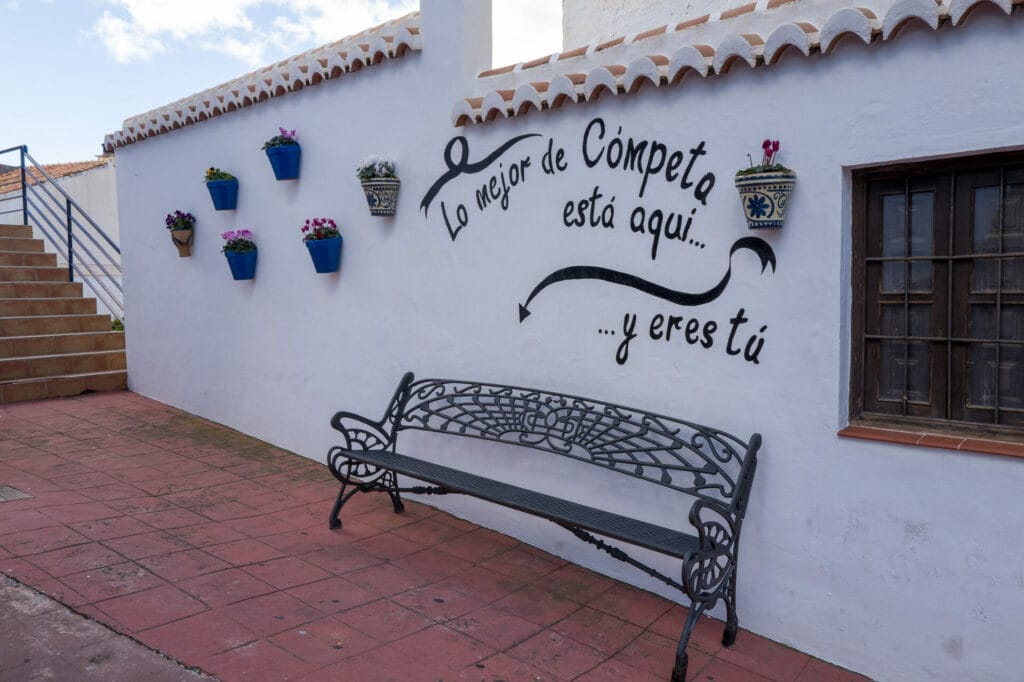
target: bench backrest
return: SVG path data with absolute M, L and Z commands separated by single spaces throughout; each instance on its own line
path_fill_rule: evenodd
M 761 438 L 756 433 L 749 444 L 724 432 L 698 424 L 581 397 L 510 386 L 437 379 L 414 381 L 411 372 L 402 380 L 385 420 L 394 434 L 408 428 L 497 441 L 543 450 L 597 465 L 699 497 L 726 503 L 742 518 Z

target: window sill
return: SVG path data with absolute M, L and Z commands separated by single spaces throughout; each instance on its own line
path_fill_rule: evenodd
M 922 431 L 901 430 L 860 425 L 850 425 L 838 431 L 837 436 L 843 437 L 894 443 L 915 446 L 1024 458 L 1024 443 L 1019 443 L 978 438 L 953 436 Z

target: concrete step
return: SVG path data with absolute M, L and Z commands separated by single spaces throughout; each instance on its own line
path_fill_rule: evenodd
M 42 239 L 23 238 L 15 237 L 0 237 L 0 251 L 31 252 L 38 252 L 40 253 L 44 251 L 44 243 Z
M 10 337 L 0 339 L 0 359 L 21 357 L 102 351 L 125 350 L 125 334 L 116 330 L 107 332 L 97 332 Z
M 33 234 L 31 226 L 18 225 L 0 224 L 0 237 L 15 238 L 32 238 Z
M 125 352 L 120 350 L 70 354 L 33 356 L 4 359 L 0 359 L 0 381 L 7 381 L 34 378 L 55 377 L 126 369 Z
M 79 282 L 70 283 L 65 281 L 56 283 L 38 282 L 0 282 L 0 298 L 10 299 L 15 298 L 60 298 L 79 297 L 83 295 L 83 285 Z
M 20 266 L 6 266 L 0 265 L 0 283 L 7 282 L 68 282 L 68 271 L 66 267 Z
M 36 266 L 55 267 L 57 264 L 57 254 L 49 253 L 19 252 L 10 252 L 0 251 L 0 265 L 11 266 Z
M 60 334 L 86 332 L 100 332 L 111 331 L 111 319 L 109 315 L 95 314 L 84 314 L 80 315 L 63 315 L 53 316 L 43 315 L 16 317 L 0 317 L 0 337 Z
M 94 392 L 123 390 L 127 388 L 127 372 L 123 370 L 98 372 L 10 381 L 0 381 L 0 403 L 9 403 L 23 401 L 72 396 L 87 392 Z
M 95 314 L 97 310 L 95 299 L 79 297 L 72 298 L 18 298 L 6 299 L 0 298 L 0 317 L 18 317 L 38 315 L 58 315 Z

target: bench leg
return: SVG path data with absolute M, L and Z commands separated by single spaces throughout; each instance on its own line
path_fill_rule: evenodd
M 397 481 L 397 475 L 390 471 L 387 475 L 389 480 L 386 483 L 386 489 L 388 494 L 391 499 L 395 513 L 403 513 L 405 510 L 403 501 L 401 499 Z
M 705 606 L 702 603 L 692 602 L 684 626 L 677 649 L 675 663 L 671 678 L 672 682 L 685 682 L 687 673 L 688 661 L 688 657 L 686 650 L 689 638 L 692 632 L 704 610 Z
M 334 529 L 341 527 L 342 523 L 339 517 L 340 511 L 345 501 L 346 501 L 345 494 L 347 483 L 342 483 L 338 495 L 330 513 L 329 520 L 329 528 Z
M 723 646 L 730 647 L 735 641 L 738 629 L 738 622 L 735 599 L 736 593 L 736 576 L 734 572 L 725 589 L 723 597 L 726 606 L 727 612 L 726 626 L 723 634 L 722 641 Z

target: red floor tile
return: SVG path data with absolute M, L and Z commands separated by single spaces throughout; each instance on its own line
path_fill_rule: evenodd
M 396 534 L 388 532 L 378 534 L 369 538 L 355 542 L 351 546 L 374 556 L 387 560 L 396 560 L 426 549 L 425 545 L 404 538 Z
M 493 649 L 472 638 L 441 625 L 435 625 L 410 635 L 395 642 L 391 648 L 405 659 L 420 662 L 420 670 L 430 670 L 434 674 L 440 676 L 447 672 L 456 673 L 467 666 L 489 657 L 496 653 Z
M 197 661 L 251 642 L 257 639 L 257 635 L 248 628 L 218 611 L 211 610 L 150 629 L 135 635 L 141 642 L 181 661 Z
M 723 647 L 717 654 L 717 660 L 725 661 L 759 674 L 770 679 L 788 682 L 794 681 L 807 665 L 809 658 L 806 654 L 742 630 L 737 636 L 735 644 L 730 647 Z
M 223 679 L 394 680 L 623 680 L 668 679 L 687 611 L 673 602 L 614 581 L 510 538 L 407 499 L 405 514 L 395 514 L 385 495 L 358 495 L 344 508 L 342 529 L 328 530 L 326 518 L 338 486 L 324 466 L 131 393 L 98 395 L 5 407 L 5 431 L 0 437 L 0 479 L 34 496 L 4 504 L 0 520 L 0 569 L 190 665 L 202 667 Z M 732 650 L 721 648 L 722 623 L 705 617 L 699 621 L 688 646 L 690 681 L 777 680 L 844 682 L 864 679 L 741 630 Z
M 549 630 L 545 630 L 507 652 L 511 656 L 543 670 L 548 670 L 565 679 L 572 679 L 594 668 L 606 659 L 605 655 L 598 650 Z
M 54 577 L 59 577 L 87 570 L 124 562 L 127 558 L 97 543 L 89 543 L 65 548 L 51 552 L 31 556 L 28 560 Z
M 337 616 L 344 623 L 381 642 L 388 642 L 396 640 L 433 625 L 433 621 L 409 609 L 385 599 L 381 599 L 346 611 Z
M 272 637 L 270 641 L 280 648 L 318 667 L 325 667 L 378 646 L 379 642 L 357 631 L 335 618 L 326 617 L 280 633 Z
M 575 679 L 580 682 L 620 682 L 627 680 L 634 682 L 664 682 L 666 677 L 654 675 L 621 662 L 614 659 L 609 659 Z
M 242 566 L 277 559 L 285 556 L 283 552 L 277 550 L 258 540 L 246 539 L 226 543 L 204 546 L 205 551 L 235 566 Z
M 77 544 L 82 544 L 89 541 L 86 537 L 63 526 L 51 526 L 1 535 L 0 536 L 0 546 L 16 556 L 26 556 L 55 550 Z
M 212 607 L 220 607 L 257 596 L 264 595 L 275 591 L 273 587 L 245 573 L 239 569 L 233 568 L 185 580 L 177 583 L 178 587 Z
M 346 573 L 345 578 L 351 582 L 367 590 L 383 596 L 388 596 L 409 590 L 424 585 L 426 581 L 419 574 L 403 570 L 390 563 L 382 563 Z
M 243 624 L 260 636 L 268 637 L 288 629 L 323 617 L 323 613 L 300 600 L 283 592 L 276 592 L 237 602 L 223 609 L 224 614 Z
M 335 547 L 322 548 L 302 555 L 303 559 L 333 574 L 338 575 L 381 563 L 381 559 L 349 546 L 333 546 Z
M 618 584 L 599 595 L 589 603 L 592 607 L 642 627 L 646 627 L 669 611 L 673 604 L 667 600 L 651 593 L 623 584 Z
M 392 597 L 392 601 L 412 609 L 436 622 L 445 622 L 482 607 L 481 601 L 451 588 L 443 588 L 437 585 L 427 585 L 397 594 Z
M 265 640 L 258 641 L 209 657 L 198 662 L 200 667 L 227 682 L 238 680 L 298 680 L 315 671 L 315 667 L 284 651 Z
M 75 531 L 93 540 L 105 540 L 154 531 L 152 527 L 130 516 L 120 516 L 118 517 L 85 522 L 74 522 L 67 524 Z
M 609 655 L 613 655 L 630 643 L 644 631 L 622 620 L 588 607 L 584 607 L 551 626 L 550 629 L 589 645 Z
M 331 577 L 331 574 L 301 559 L 293 557 L 284 557 L 243 567 L 244 571 L 280 590 L 298 586 Z
M 495 602 L 494 606 L 543 626 L 548 626 L 562 619 L 581 608 L 580 604 L 541 589 L 533 585 L 529 585 Z
M 564 562 L 549 556 L 546 558 L 518 547 L 515 547 L 481 563 L 481 566 L 501 574 L 527 582 L 531 582 L 552 573 L 561 566 Z
M 139 559 L 138 563 L 162 578 L 171 582 L 175 582 L 230 568 L 229 564 L 199 549 L 192 549 L 159 556 Z
M 770 679 L 722 660 L 715 658 L 695 676 L 688 675 L 691 679 L 701 682 L 766 682 Z
M 184 541 L 193 546 L 202 548 L 211 545 L 220 544 L 245 539 L 246 536 L 222 523 L 205 523 L 203 524 L 168 530 L 168 534 Z
M 158 531 L 107 540 L 103 544 L 128 558 L 133 560 L 179 552 L 192 548 L 188 542 L 162 531 Z
M 478 529 L 437 545 L 437 549 L 474 563 L 482 562 L 506 551 L 517 544 L 515 540 L 486 529 Z
M 448 627 L 472 637 L 490 646 L 496 650 L 503 651 L 523 642 L 545 629 L 542 626 L 492 606 L 486 606 L 482 608 L 453 619 L 447 623 Z
M 378 595 L 354 584 L 341 577 L 334 577 L 289 589 L 287 593 L 297 598 L 327 614 L 334 614 L 379 599 Z
M 163 581 L 139 565 L 132 562 L 125 562 L 62 577 L 60 581 L 84 597 L 91 603 L 163 585 Z
M 42 512 L 55 520 L 65 524 L 117 517 L 121 514 L 107 505 L 99 502 L 88 502 L 79 504 L 63 505 L 46 507 Z
M 156 529 L 165 530 L 207 523 L 208 519 L 193 512 L 183 509 L 172 509 L 164 511 L 149 513 L 144 513 L 136 515 L 137 519 Z
M 144 630 L 198 614 L 207 608 L 203 603 L 168 585 L 135 593 L 94 604 L 97 608 L 108 614 L 134 632 Z
M 469 562 L 432 548 L 421 551 L 391 562 L 398 567 L 419 574 L 429 582 L 436 582 L 471 568 L 474 565 Z

